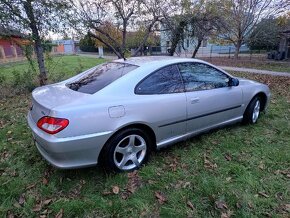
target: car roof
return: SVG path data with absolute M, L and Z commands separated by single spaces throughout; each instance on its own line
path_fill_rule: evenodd
M 195 62 L 204 63 L 204 61 L 196 59 L 190 58 L 185 58 L 169 56 L 143 56 L 141 57 L 132 57 L 125 60 L 124 59 L 120 59 L 113 61 L 115 62 L 132 64 L 133 65 L 142 66 L 144 65 L 160 63 L 161 62 L 165 64 L 172 64 L 182 62 Z

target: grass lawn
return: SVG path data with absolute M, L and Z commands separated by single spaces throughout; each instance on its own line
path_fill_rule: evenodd
M 70 77 L 87 69 L 91 67 L 104 62 L 105 60 L 103 59 L 70 55 L 72 56 L 55 56 L 51 58 L 46 59 L 45 63 L 49 72 L 49 79 L 52 81 L 56 81 L 62 77 L 66 78 Z M 4 64 L 0 65 L 0 77 L 6 77 L 8 81 L 11 80 L 16 73 L 22 73 L 28 71 L 33 71 L 32 73 L 36 74 L 27 61 L 22 61 L 24 62 L 12 63 Z M 33 61 L 33 65 L 36 70 L 38 70 L 36 61 Z
M 232 58 L 230 59 L 226 57 L 215 57 L 211 58 L 202 58 L 205 60 L 213 64 L 221 66 L 227 66 L 236 67 L 249 68 L 265 70 L 281 72 L 286 72 L 290 73 L 290 61 L 277 61 L 271 60 L 264 58 L 259 58 L 253 57 L 250 61 L 249 57 L 241 57 L 240 59 L 236 60 Z
M 154 153 L 148 164 L 137 172 L 118 174 L 108 174 L 98 167 L 74 170 L 59 170 L 52 167 L 45 161 L 41 157 L 33 143 L 30 131 L 26 123 L 26 115 L 30 102 L 30 94 L 24 93 L 0 99 L 0 217 L 12 215 L 23 217 L 52 217 L 57 215 L 65 217 L 147 217 L 151 216 L 174 217 L 261 217 L 265 216 L 282 217 L 289 217 L 290 211 L 290 78 L 235 73 L 235 75 L 255 79 L 269 84 L 273 95 L 269 109 L 266 114 L 263 114 L 257 124 L 246 126 L 239 124 L 205 134 L 163 150 Z M 76 73 L 70 70 L 79 65 L 75 63 L 79 59 L 86 68 L 96 64 L 97 60 L 77 57 L 62 57 L 62 63 L 60 70 L 65 68 L 69 75 Z M 9 71 L 8 66 L 5 71 Z

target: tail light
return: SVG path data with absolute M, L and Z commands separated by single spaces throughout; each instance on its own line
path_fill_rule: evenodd
M 61 131 L 68 126 L 69 122 L 69 120 L 61 118 L 56 118 L 47 116 L 43 116 L 45 117 L 40 118 L 37 123 L 37 126 L 44 131 L 50 134 L 55 134 Z

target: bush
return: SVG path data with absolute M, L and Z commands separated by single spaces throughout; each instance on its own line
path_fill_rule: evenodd
M 20 91 L 27 91 L 31 92 L 36 86 L 35 79 L 35 73 L 34 73 L 30 70 L 24 71 L 23 73 L 19 73 L 21 72 L 13 70 L 12 73 L 14 78 L 13 80 L 13 84 L 14 88 L 18 89 Z

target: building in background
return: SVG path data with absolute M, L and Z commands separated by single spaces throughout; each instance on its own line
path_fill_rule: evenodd
M 21 46 L 30 45 L 30 40 L 26 39 L 25 35 L 21 33 L 18 31 L 10 29 L 6 29 L 0 28 L 0 62 L 8 62 L 17 60 L 22 59 L 24 59 L 24 53 L 21 47 Z
M 71 39 L 67 39 L 65 40 L 53 40 L 52 43 L 54 45 L 52 49 L 52 53 L 65 54 L 74 54 L 80 51 L 79 46 L 79 42 L 80 41 Z

